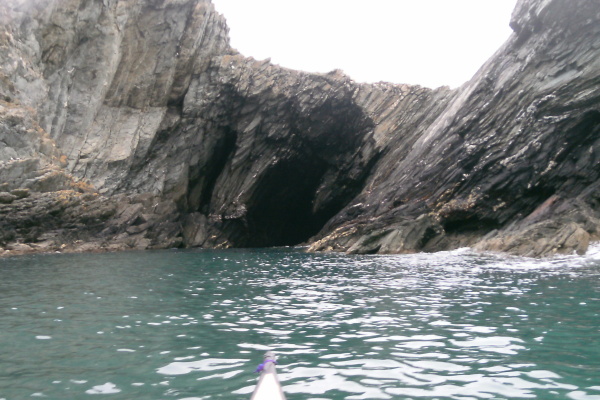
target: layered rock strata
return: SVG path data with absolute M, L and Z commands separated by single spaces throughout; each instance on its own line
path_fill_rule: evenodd
M 208 0 L 105 0 L 99 3 L 82 0 L 7 0 L 0 4 L 0 219 L 0 244 L 8 254 L 33 251 L 82 251 L 181 247 L 242 247 L 311 244 L 311 249 L 360 253 L 389 253 L 442 250 L 465 246 L 536 256 L 584 250 L 600 234 L 597 196 L 600 117 L 600 7 L 588 1 L 521 0 L 510 21 L 515 33 L 470 82 L 456 90 L 392 84 L 357 84 L 338 70 L 327 74 L 309 74 L 244 57 L 229 47 L 226 23 Z
M 496 250 L 533 256 L 586 251 L 589 241 L 599 239 L 598 191 L 600 164 L 600 5 L 586 1 L 519 1 L 510 23 L 515 33 L 480 70 L 473 79 L 460 88 L 441 114 L 423 130 L 408 153 L 401 150 L 404 138 L 396 136 L 387 155 L 381 159 L 361 194 L 329 223 L 321 238 L 312 248 L 361 252 L 405 252 L 448 249 L 467 244 L 481 250 Z

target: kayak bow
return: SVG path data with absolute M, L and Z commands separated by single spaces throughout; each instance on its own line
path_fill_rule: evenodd
M 284 394 L 276 373 L 276 358 L 273 352 L 270 351 L 265 353 L 263 363 L 257 368 L 257 372 L 261 373 L 258 383 L 252 395 L 251 400 L 285 400 L 285 396 Z

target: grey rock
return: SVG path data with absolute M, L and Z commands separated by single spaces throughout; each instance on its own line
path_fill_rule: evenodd
M 15 243 L 8 246 L 7 246 L 6 250 L 8 250 L 10 255 L 23 254 L 29 253 L 34 251 L 34 249 L 30 246 L 26 244 L 22 243 Z
M 208 219 L 202 213 L 191 213 L 186 216 L 183 226 L 183 239 L 188 246 L 195 247 L 202 247 L 209 237 L 208 224 Z
M 14 189 L 9 193 L 17 197 L 17 199 L 22 199 L 28 197 L 30 193 L 29 189 Z
M 18 197 L 10 193 L 6 192 L 0 192 L 0 204 L 9 204 L 16 200 Z

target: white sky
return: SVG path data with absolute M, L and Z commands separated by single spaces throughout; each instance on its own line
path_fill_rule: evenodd
M 457 87 L 472 77 L 479 68 L 501 45 L 511 34 L 509 26 L 510 16 L 517 0 L 212 0 L 217 10 L 225 16 L 228 22 L 232 46 L 245 55 L 261 60 L 270 57 L 273 63 L 290 68 L 313 72 L 328 72 L 338 67 L 355 80 L 361 82 L 387 81 L 397 83 L 418 84 L 431 87 L 446 85 Z

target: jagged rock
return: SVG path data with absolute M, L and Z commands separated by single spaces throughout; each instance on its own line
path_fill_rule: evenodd
M 33 251 L 49 252 L 53 251 L 72 252 L 124 249 L 167 248 L 182 246 L 181 226 L 177 223 L 178 215 L 172 202 L 149 201 L 147 207 L 142 203 L 134 203 L 141 198 L 122 196 L 111 198 L 90 193 L 84 194 L 75 190 L 40 193 L 35 192 L 13 204 L 0 205 L 0 247 L 11 250 L 14 243 L 25 243 L 32 247 Z
M 349 228 L 366 220 L 393 225 L 399 216 L 416 220 L 419 215 L 428 214 L 444 228 L 442 233 L 416 250 L 431 251 L 476 244 L 483 236 L 487 238 L 476 248 L 539 256 L 551 254 L 555 250 L 584 252 L 589 240 L 598 240 L 598 203 L 596 193 L 599 175 L 600 92 L 598 79 L 600 68 L 600 7 L 596 3 L 581 1 L 567 2 L 557 1 L 519 1 L 511 23 L 516 32 L 473 79 L 458 90 L 455 96 L 426 128 L 420 132 L 408 151 L 397 152 L 406 139 L 397 135 L 389 147 L 390 151 L 378 163 L 361 194 L 328 223 L 312 250 L 335 246 L 335 232 L 344 226 Z M 590 207 L 586 223 L 580 226 L 589 236 L 574 228 L 568 208 L 554 208 L 544 215 L 544 223 L 524 218 L 553 196 L 580 200 Z M 340 250 L 347 250 L 364 239 L 361 228 L 350 238 L 346 236 Z M 360 218 L 355 217 L 355 208 L 361 204 Z M 544 238 L 548 243 L 542 245 L 537 238 Z
M 579 199 L 564 199 L 557 196 L 552 196 L 535 210 L 527 217 L 500 231 L 493 231 L 476 242 L 475 249 L 483 251 L 499 251 L 535 257 L 548 256 L 555 254 L 585 254 L 592 239 L 600 237 L 600 221 L 596 212 L 586 202 Z
M 192 247 L 202 247 L 209 237 L 208 222 L 207 217 L 200 213 L 192 213 L 187 215 L 183 223 L 183 238 L 186 244 Z
M 11 190 L 10 195 L 11 193 L 14 197 L 15 195 L 17 199 L 22 199 L 28 197 L 30 193 L 29 189 L 24 188 L 22 189 L 15 189 Z
M 533 257 L 548 256 L 556 254 L 585 254 L 589 245 L 591 236 L 582 226 L 572 222 L 565 225 L 560 225 L 550 221 L 545 221 L 525 228 L 516 234 L 502 233 L 494 235 L 490 238 L 481 240 L 476 244 L 475 249 L 483 251 L 499 251 L 513 254 Z
M 434 236 L 440 233 L 442 229 L 436 222 L 426 215 L 422 215 L 415 220 L 404 221 L 375 230 L 362 235 L 359 240 L 352 244 L 346 252 L 353 254 L 392 253 L 411 253 L 420 250 Z
M 0 192 L 0 204 L 9 204 L 11 203 L 18 198 L 18 197 L 10 193 L 4 192 Z
M 561 252 L 584 252 L 588 242 L 600 238 L 599 210 L 600 98 L 600 6 L 587 0 L 520 0 L 510 22 L 515 33 L 471 81 L 456 90 L 392 84 L 357 84 L 338 70 L 325 74 L 307 74 L 244 57 L 229 46 L 226 23 L 208 0 L 121 1 L 45 0 L 3 0 L 0 4 L 0 191 L 29 190 L 29 195 L 0 207 L 0 246 L 26 242 L 34 251 L 90 251 L 197 246 L 215 247 L 291 245 L 309 241 L 312 251 L 391 252 L 435 251 L 471 245 L 479 249 L 540 256 Z
M 22 243 L 14 243 L 6 247 L 6 249 L 10 255 L 23 254 L 29 253 L 34 251 L 34 249 L 30 246 L 26 244 Z

